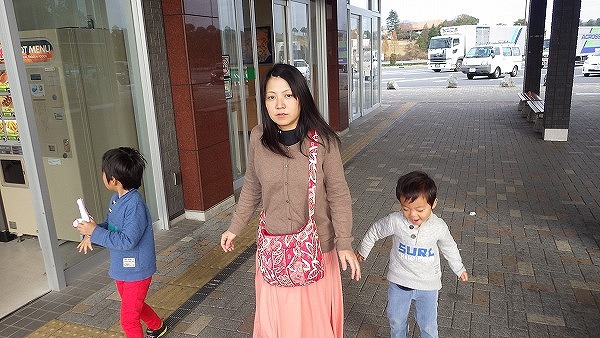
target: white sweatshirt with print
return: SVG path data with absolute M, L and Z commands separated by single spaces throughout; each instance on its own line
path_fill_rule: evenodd
M 394 212 L 374 223 L 368 230 L 359 247 L 359 253 L 366 259 L 377 240 L 393 235 L 393 240 L 387 277 L 389 281 L 405 287 L 420 290 L 441 290 L 441 276 L 440 253 L 444 256 L 453 272 L 459 277 L 465 271 L 457 245 L 452 236 L 447 225 L 443 220 L 432 213 L 428 219 L 419 226 L 415 226 L 399 212 Z

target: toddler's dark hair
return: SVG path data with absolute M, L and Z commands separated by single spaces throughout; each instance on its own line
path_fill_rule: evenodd
M 107 180 L 109 180 L 113 177 L 119 181 L 123 186 L 124 189 L 128 190 L 133 188 L 138 189 L 141 185 L 142 176 L 145 168 L 146 161 L 140 152 L 130 147 L 120 147 L 118 148 L 110 149 L 103 154 L 102 161 L 102 170 L 106 176 Z
M 427 201 L 429 205 L 433 206 L 437 196 L 437 188 L 433 179 L 428 176 L 425 172 L 419 171 L 413 171 L 400 177 L 398 180 L 396 188 L 396 195 L 398 200 L 400 201 L 401 197 L 410 202 L 412 202 L 420 197 L 424 197 Z

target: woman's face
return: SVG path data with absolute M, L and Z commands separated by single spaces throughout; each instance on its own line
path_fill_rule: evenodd
M 267 81 L 266 90 L 265 103 L 269 116 L 279 127 L 279 129 L 283 131 L 292 130 L 296 128 L 300 114 L 300 103 L 297 98 L 294 97 L 291 89 L 287 81 L 279 77 L 272 77 Z

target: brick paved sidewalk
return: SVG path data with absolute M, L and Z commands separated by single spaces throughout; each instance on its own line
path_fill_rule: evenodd
M 381 138 L 347 163 L 347 177 L 354 200 L 355 236 L 360 239 L 372 221 L 400 208 L 394 197 L 395 181 L 400 174 L 417 169 L 427 171 L 436 179 L 439 188 L 437 214 L 447 221 L 458 244 L 467 269 L 472 276 L 471 283 L 459 283 L 445 264 L 439 309 L 440 335 L 444 337 L 555 337 L 595 337 L 600 330 L 600 253 L 598 249 L 600 209 L 600 129 L 588 127 L 600 125 L 600 115 L 587 109 L 598 102 L 575 102 L 568 143 L 545 142 L 517 112 L 515 106 L 502 103 L 421 103 L 399 118 Z M 346 283 L 344 291 L 349 310 L 349 316 L 346 326 L 348 336 L 372 337 L 389 335 L 384 313 L 387 283 L 382 281 L 388 260 L 390 241 L 386 239 L 379 248 L 377 256 L 363 265 L 365 278 L 360 284 Z

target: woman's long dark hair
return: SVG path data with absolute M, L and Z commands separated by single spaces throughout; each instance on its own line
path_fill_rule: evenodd
M 315 129 L 320 137 L 319 142 L 324 145 L 334 141 L 340 144 L 340 140 L 337 134 L 327 123 L 321 115 L 317 107 L 311 94 L 306 80 L 300 71 L 295 67 L 287 64 L 277 63 L 266 74 L 261 85 L 261 114 L 262 118 L 263 134 L 261 138 L 261 143 L 266 147 L 272 151 L 283 156 L 290 157 L 285 147 L 279 142 L 278 135 L 278 125 L 270 118 L 265 104 L 266 98 L 266 87 L 268 80 L 274 77 L 278 77 L 286 81 L 289 85 L 293 95 L 299 102 L 301 111 L 296 129 L 297 136 L 300 140 L 300 148 L 307 137 L 310 130 Z

